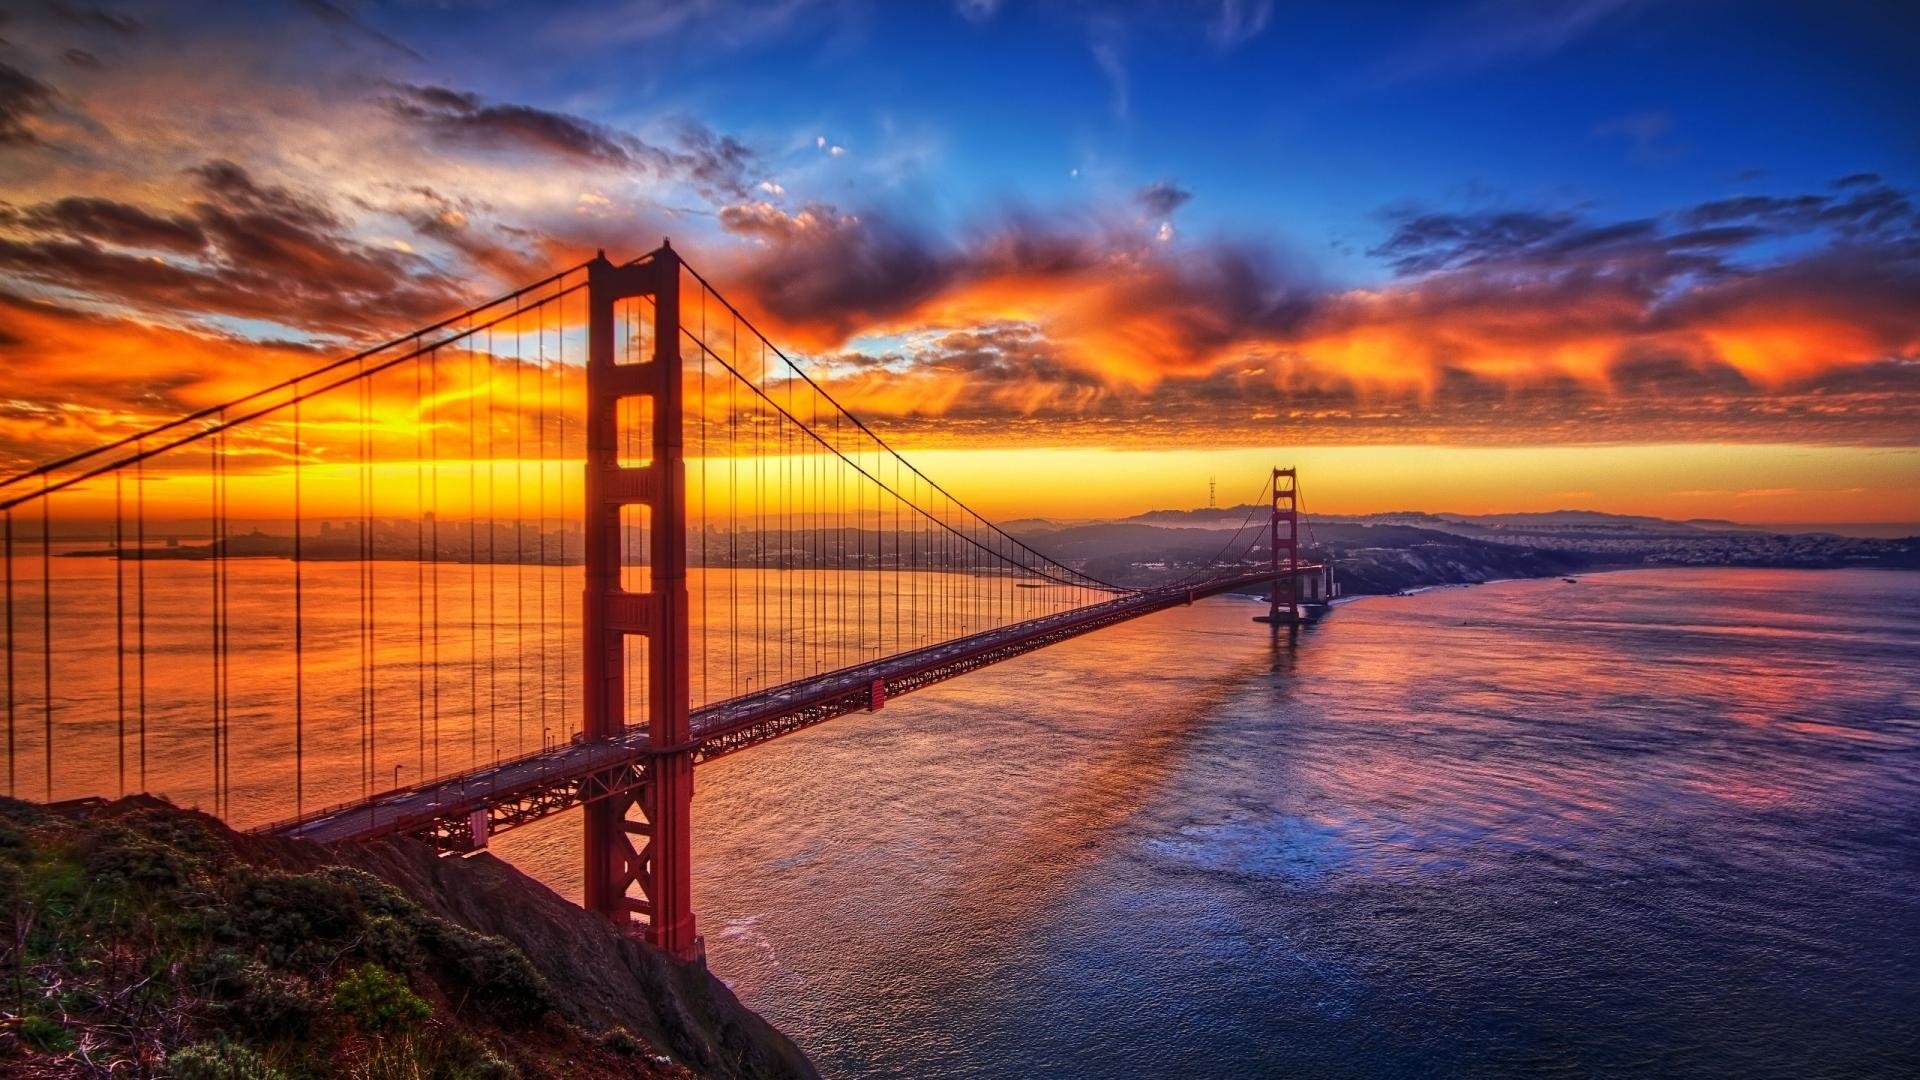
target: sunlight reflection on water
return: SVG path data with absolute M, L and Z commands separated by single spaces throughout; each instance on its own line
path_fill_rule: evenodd
M 696 897 L 713 967 L 835 1077 L 1473 1075 L 1566 1071 L 1584 1075 L 1911 1075 L 1920 1062 L 1920 910 L 1911 875 L 1920 854 L 1920 574 L 1669 570 L 1502 584 L 1348 604 L 1289 647 L 1274 648 L 1241 600 L 1203 602 L 1046 650 L 705 768 L 696 802 Z M 578 892 L 577 821 L 559 818 L 502 838 L 498 848 L 566 892 Z

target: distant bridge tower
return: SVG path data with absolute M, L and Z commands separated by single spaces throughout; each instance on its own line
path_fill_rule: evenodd
M 1208 489 L 1208 510 L 1217 509 L 1216 494 L 1216 478 L 1210 475 Z
M 1278 625 L 1282 623 L 1280 598 L 1283 573 L 1286 592 L 1286 625 L 1297 624 L 1299 615 L 1297 477 L 1295 467 L 1273 469 L 1272 506 L 1270 520 L 1270 565 L 1273 575 L 1268 622 Z M 1284 564 L 1281 557 L 1283 547 L 1286 553 Z
M 589 742 L 607 742 L 624 734 L 628 723 L 627 663 L 629 638 L 644 639 L 649 755 L 599 792 L 585 792 L 585 905 L 624 926 L 640 915 L 650 942 L 684 959 L 698 958 L 702 951 L 691 903 L 690 811 L 694 764 L 691 750 L 685 468 L 682 434 L 682 367 L 679 312 L 680 259 L 665 245 L 647 259 L 618 267 L 599 256 L 588 265 L 588 364 L 583 652 L 585 662 L 583 736 Z M 645 591 L 626 591 L 626 526 L 645 529 L 649 544 Z M 616 310 L 651 335 L 651 356 L 640 355 L 631 342 L 616 356 Z M 643 459 L 621 454 L 621 446 L 646 447 Z

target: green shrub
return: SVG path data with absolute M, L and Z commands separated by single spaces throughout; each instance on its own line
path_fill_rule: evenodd
M 641 1052 L 646 1047 L 635 1035 L 623 1026 L 615 1025 L 601 1036 L 601 1044 L 611 1051 L 626 1056 L 630 1056 Z
M 99 885 L 129 887 L 155 891 L 176 888 L 187 881 L 191 873 L 190 859 L 164 844 L 123 828 L 113 827 L 103 830 L 84 857 L 83 864 L 90 880 Z
M 454 1075 L 464 1080 L 518 1080 L 521 1074 L 517 1066 L 487 1050 L 472 1064 L 454 1070 Z
M 228 851 L 226 843 L 219 839 L 204 821 L 171 810 L 143 809 L 121 815 L 119 821 L 159 842 L 189 855 L 204 859 L 220 856 Z
M 169 1055 L 167 1061 L 168 1070 L 176 1080 L 283 1080 L 283 1074 L 267 1065 L 258 1055 L 243 1046 L 222 1041 L 218 1043 L 199 1043 L 176 1050 Z
M 474 998 L 522 1020 L 533 1020 L 551 1009 L 552 993 L 543 977 L 518 947 L 503 938 L 481 934 L 455 924 L 434 919 L 424 930 L 423 937 L 429 951 L 452 982 L 471 989 Z
M 237 932 L 265 949 L 268 960 L 278 966 L 289 967 L 329 958 L 360 933 L 364 925 L 363 910 L 354 891 L 320 874 L 249 873 L 243 877 L 241 890 L 233 901 Z
M 226 998 L 216 1005 L 219 1014 L 235 1031 L 252 1036 L 259 1042 L 285 1038 L 304 1038 L 323 1005 L 304 977 L 253 964 L 243 968 L 220 986 Z
M 318 871 L 317 876 L 354 893 L 363 908 L 371 915 L 386 915 L 394 917 L 409 925 L 417 925 L 431 918 L 425 910 L 394 887 L 371 873 L 353 867 L 329 866 Z
M 418 966 L 422 958 L 416 927 L 392 915 L 376 914 L 366 921 L 360 950 L 363 954 L 389 968 L 399 970 L 409 970 Z
M 431 1007 L 410 989 L 405 981 L 376 964 L 368 963 L 360 966 L 336 985 L 332 1002 L 335 1010 L 346 1016 L 363 1032 L 374 1035 L 406 1031 L 431 1015 Z
M 71 1051 L 74 1047 L 73 1035 L 66 1027 L 54 1020 L 43 1016 L 29 1015 L 22 1020 L 18 1031 L 20 1039 L 28 1046 L 40 1052 L 55 1053 Z

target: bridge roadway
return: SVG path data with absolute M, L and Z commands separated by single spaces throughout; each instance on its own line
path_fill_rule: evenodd
M 645 724 L 632 727 L 618 739 L 600 742 L 575 741 L 467 773 L 396 790 L 260 828 L 260 832 L 329 843 L 409 834 L 451 851 L 483 847 L 485 836 L 643 785 L 655 754 L 691 751 L 697 762 L 714 759 L 850 712 L 879 709 L 888 699 L 1061 641 L 1205 597 L 1268 584 L 1273 574 L 1261 572 L 1210 580 L 1201 584 L 1143 591 L 1082 608 L 1025 621 L 721 701 L 693 711 L 689 721 L 694 736 L 687 744 L 654 750 Z M 1298 567 L 1301 574 L 1321 569 L 1315 564 Z

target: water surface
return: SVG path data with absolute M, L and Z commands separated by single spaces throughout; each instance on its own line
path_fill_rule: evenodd
M 703 768 L 696 804 L 696 899 L 713 967 L 834 1077 L 1413 1075 L 1912 1075 L 1920 1065 L 1920 670 L 1920 574 L 1659 570 L 1444 590 L 1350 603 L 1291 643 L 1271 641 L 1244 600 L 1205 601 L 1044 651 Z M 578 892 L 577 822 L 565 817 L 501 838 L 499 848 L 565 891 Z

